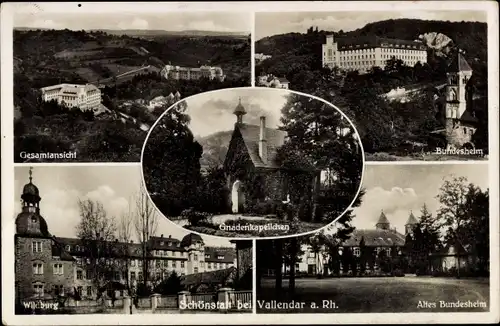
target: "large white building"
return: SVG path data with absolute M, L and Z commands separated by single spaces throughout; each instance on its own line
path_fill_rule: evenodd
M 323 65 L 331 68 L 336 67 L 346 71 L 357 71 L 360 73 L 365 73 L 371 68 L 375 66 L 385 69 L 387 60 L 393 58 L 402 60 L 405 64 L 412 67 L 418 62 L 422 64 L 427 63 L 427 50 L 425 45 L 420 41 L 413 41 L 375 37 L 365 37 L 353 39 L 343 39 L 335 40 L 333 35 L 326 36 L 326 43 L 322 45 L 322 58 Z
M 76 107 L 85 110 L 99 108 L 102 100 L 102 95 L 100 90 L 95 86 L 91 84 L 82 85 L 74 84 L 60 84 L 46 87 L 40 89 L 42 94 L 42 101 L 49 101 L 56 100 L 60 105 L 64 105 L 70 108 Z
M 197 80 L 201 78 L 207 78 L 211 80 L 217 79 L 215 80 L 223 81 L 225 78 L 222 68 L 218 67 L 208 66 L 204 65 L 198 68 L 183 67 L 170 65 L 167 65 L 162 69 L 161 74 L 165 79 L 184 80 Z

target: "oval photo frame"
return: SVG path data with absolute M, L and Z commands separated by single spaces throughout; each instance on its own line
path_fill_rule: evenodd
M 348 216 L 357 203 L 362 187 L 365 157 L 359 134 L 351 120 L 335 105 L 315 96 L 285 89 L 243 87 L 206 92 L 182 99 L 166 109 L 149 130 L 141 152 L 141 174 L 146 192 L 158 211 L 173 223 L 193 233 L 235 239 L 270 239 L 301 236 L 320 231 Z

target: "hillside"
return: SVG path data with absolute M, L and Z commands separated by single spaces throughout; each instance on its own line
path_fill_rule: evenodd
M 202 144 L 203 151 L 202 156 L 199 163 L 203 166 L 218 166 L 223 164 L 228 148 L 232 135 L 232 131 L 222 131 L 197 139 L 201 146 Z
M 310 69 L 320 69 L 322 45 L 327 35 L 332 34 L 337 38 L 354 38 L 364 36 L 374 36 L 412 40 L 418 39 L 421 35 L 434 32 L 444 34 L 452 40 L 454 45 L 465 51 L 467 57 L 473 69 L 477 71 L 486 71 L 487 53 L 487 27 L 486 23 L 470 22 L 430 21 L 414 19 L 398 19 L 394 20 L 387 20 L 368 24 L 357 30 L 347 32 L 341 31 L 333 31 L 315 30 L 311 27 L 306 33 L 288 33 L 266 37 L 256 42 L 255 47 L 255 52 L 273 55 L 271 59 L 265 60 L 258 69 L 268 72 L 266 68 L 277 65 L 287 67 L 291 70 L 306 66 Z M 430 55 L 430 64 L 433 64 L 434 54 L 433 49 L 429 49 Z
M 262 72 L 286 77 L 290 82 L 290 89 L 318 96 L 338 106 L 353 121 L 361 136 L 366 153 L 375 153 L 383 151 L 395 151 L 401 143 L 409 140 L 420 143 L 433 144 L 443 141 L 429 138 L 430 133 L 443 126 L 444 121 L 439 115 L 444 108 L 433 99 L 444 97 L 443 89 L 436 89 L 435 84 L 443 83 L 446 79 L 446 70 L 458 49 L 466 51 L 463 55 L 474 71 L 468 87 L 470 92 L 478 100 L 470 104 L 479 120 L 478 132 L 473 137 L 476 147 L 488 151 L 487 136 L 488 132 L 486 103 L 488 86 L 487 71 L 487 27 L 485 23 L 465 22 L 427 21 L 414 19 L 397 19 L 368 24 L 362 28 L 348 32 L 340 31 L 336 32 L 319 30 L 312 27 L 304 33 L 292 33 L 270 36 L 255 42 L 256 52 L 273 56 L 256 65 L 255 70 L 256 75 Z M 410 40 L 421 39 L 428 47 L 428 59 L 426 64 L 417 64 L 413 67 L 406 66 L 402 60 L 389 59 L 384 70 L 377 66 L 361 76 L 356 71 L 335 73 L 322 67 L 322 46 L 327 35 L 332 33 L 338 38 L 371 37 L 375 36 Z M 406 103 L 391 102 L 384 98 L 384 94 L 395 88 L 413 88 L 416 84 L 420 90 L 419 94 L 414 96 Z
M 156 35 L 149 39 L 136 38 L 125 35 L 113 35 L 100 31 L 72 31 L 67 30 L 14 30 L 14 57 L 21 63 L 17 65 L 17 71 L 23 71 L 29 78 L 34 80 L 37 88 L 42 86 L 35 80 L 50 77 L 49 85 L 54 79 L 71 80 L 82 82 L 94 82 L 132 71 L 137 71 L 133 75 L 160 71 L 166 63 L 185 66 L 196 67 L 202 64 L 220 65 L 225 71 L 229 78 L 239 78 L 246 74 L 250 75 L 250 46 L 248 38 L 241 38 L 217 36 L 205 36 L 194 37 L 182 35 Z M 149 69 L 140 69 L 149 65 Z

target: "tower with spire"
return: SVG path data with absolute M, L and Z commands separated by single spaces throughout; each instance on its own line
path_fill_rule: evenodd
M 463 56 L 463 51 L 458 50 L 447 70 L 446 100 L 445 107 L 445 132 L 448 148 L 460 148 L 471 141 L 472 135 L 475 133 L 477 120 L 473 111 L 467 109 L 469 96 L 468 91 L 468 85 L 473 72 L 472 69 Z
M 383 210 L 382 210 L 377 223 L 376 224 L 376 229 L 379 230 L 390 230 L 390 223 L 385 214 Z
M 235 108 L 233 112 L 233 114 L 235 114 L 237 118 L 237 124 L 242 124 L 243 122 L 243 117 L 246 113 L 246 111 L 244 107 L 241 103 L 241 98 L 239 98 L 239 102 L 237 106 Z
M 412 234 L 413 234 L 414 227 L 415 227 L 418 222 L 414 215 L 412 211 L 410 211 L 410 214 L 405 225 L 405 235 Z

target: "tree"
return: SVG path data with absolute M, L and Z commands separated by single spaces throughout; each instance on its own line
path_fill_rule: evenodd
M 202 147 L 195 139 L 188 126 L 190 117 L 185 113 L 187 107 L 185 102 L 181 102 L 178 106 L 169 110 L 160 120 L 150 134 L 144 147 L 143 164 L 145 184 L 153 200 L 160 211 L 167 216 L 178 216 L 183 210 L 194 206 L 198 200 L 198 188 L 201 176 L 200 169 L 200 159 L 202 152 Z
M 148 286 L 151 260 L 151 246 L 150 238 L 155 235 L 158 226 L 158 222 L 156 210 L 150 201 L 146 193 L 144 188 L 142 188 L 136 197 L 136 217 L 134 225 L 137 236 L 141 245 L 143 281 L 144 285 Z
M 484 251 L 489 245 L 489 190 L 484 191 L 472 183 L 468 183 L 467 178 L 463 177 L 453 177 L 444 181 L 439 193 L 437 197 L 441 205 L 437 214 L 438 219 L 443 220 L 442 227 L 446 228 L 445 235 L 445 241 L 450 244 L 461 246 L 470 254 L 479 260 L 479 268 L 485 271 L 488 258 L 488 250 Z M 461 257 L 457 257 L 459 261 Z
M 177 294 L 184 289 L 181 279 L 178 274 L 174 271 L 173 271 L 168 277 L 155 287 L 155 292 L 164 295 L 172 295 Z
M 123 213 L 118 223 L 118 247 L 120 263 L 120 270 L 125 280 L 125 284 L 129 294 L 131 286 L 129 276 L 128 274 L 130 265 L 130 261 L 129 257 L 131 252 L 129 247 L 132 236 L 132 232 L 134 217 L 129 205 L 128 211 Z
M 313 204 L 313 208 L 311 212 L 312 220 L 316 221 L 331 222 L 341 214 L 351 203 L 360 185 L 362 166 L 362 158 L 358 140 L 355 135 L 353 127 L 336 108 L 328 104 L 309 97 L 290 93 L 282 110 L 281 129 L 287 131 L 288 141 L 285 145 L 288 152 L 297 157 L 301 156 L 303 161 L 315 169 L 326 173 L 329 180 L 335 180 L 335 182 L 323 184 L 319 190 L 317 186 L 319 176 L 315 177 L 311 200 Z
M 112 274 L 116 269 L 116 261 L 114 257 L 116 249 L 116 244 L 115 240 L 116 228 L 115 222 L 113 217 L 108 216 L 101 202 L 90 199 L 78 200 L 79 213 L 81 218 L 79 223 L 76 228 L 77 235 L 84 249 L 84 258 L 87 262 L 81 262 L 80 265 L 85 266 L 91 277 L 92 282 L 98 291 L 102 289 Z

